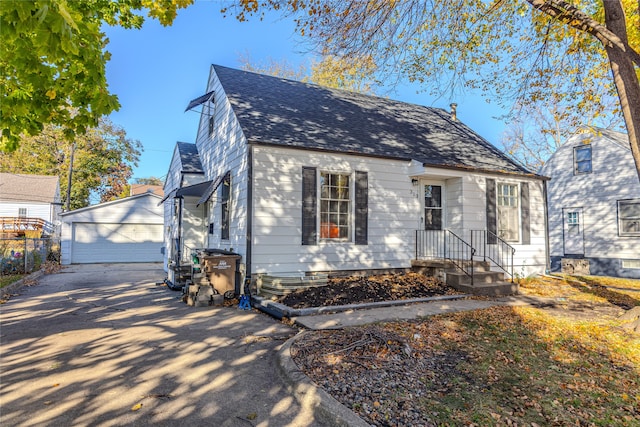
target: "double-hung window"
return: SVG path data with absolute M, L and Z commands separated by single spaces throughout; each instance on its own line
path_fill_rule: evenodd
M 519 225 L 520 221 L 518 188 L 518 184 L 501 183 L 497 183 L 497 236 L 508 242 L 515 242 L 519 241 L 520 232 Z
M 226 174 L 222 181 L 221 188 L 221 240 L 229 240 L 230 222 L 230 203 L 231 185 L 230 174 Z
M 632 199 L 628 200 L 618 200 L 618 219 L 620 236 L 640 236 L 640 199 Z
M 580 232 L 580 213 L 577 211 L 573 211 L 571 212 L 567 212 L 567 223 L 568 231 L 569 235 L 578 235 Z
M 27 217 L 27 208 L 19 208 L 18 211 L 18 216 L 21 217 Z
M 340 172 L 328 171 L 320 171 L 315 167 L 304 167 L 302 169 L 302 218 L 301 239 L 302 245 L 316 245 L 319 241 L 328 242 L 332 241 L 351 242 L 357 245 L 368 245 L 368 173 L 364 171 Z
M 349 174 L 321 172 L 320 177 L 320 239 L 330 239 L 351 240 L 352 207 L 351 194 L 352 193 L 350 185 L 351 181 Z
M 592 149 L 590 144 L 580 146 L 574 148 L 574 173 L 577 174 L 592 173 Z

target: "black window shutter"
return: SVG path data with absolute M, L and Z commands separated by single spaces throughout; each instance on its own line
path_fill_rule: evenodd
M 487 236 L 487 244 L 493 244 L 497 243 L 495 236 L 497 232 L 497 218 L 496 195 L 496 183 L 494 179 L 486 179 L 486 220 L 487 222 L 486 227 L 489 232 Z
M 355 174 L 355 244 L 362 245 L 368 245 L 368 177 L 367 172 L 356 171 Z
M 317 182 L 316 168 L 312 167 L 302 167 L 302 245 L 313 245 L 317 244 L 316 216 L 317 214 Z
M 530 228 L 530 208 L 529 191 L 529 187 L 528 183 L 524 182 L 521 185 L 521 215 L 522 237 L 522 244 L 527 244 L 527 245 L 531 243 Z

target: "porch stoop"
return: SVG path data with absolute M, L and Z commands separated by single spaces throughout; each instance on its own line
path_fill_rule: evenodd
M 449 260 L 412 260 L 412 269 L 417 272 L 438 277 L 445 281 L 446 284 L 462 292 L 482 296 L 500 296 L 513 295 L 518 293 L 518 284 L 504 280 L 504 273 L 490 270 L 490 262 L 480 261 L 473 261 L 473 286 L 471 283 L 471 278 L 459 269 Z

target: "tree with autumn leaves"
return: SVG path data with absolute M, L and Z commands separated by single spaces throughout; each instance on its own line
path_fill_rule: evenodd
M 533 105 L 542 110 L 547 102 L 559 106 L 571 123 L 577 123 L 587 113 L 596 116 L 622 114 L 640 178 L 640 4 L 635 0 L 603 0 L 570 2 L 559 0 L 327 0 L 261 0 L 239 0 L 222 11 L 243 21 L 269 10 L 276 10 L 295 19 L 299 33 L 308 38 L 318 51 L 357 63 L 363 57 L 374 61 L 378 76 L 405 79 L 423 84 L 435 95 L 448 96 L 465 89 L 477 90 L 517 114 L 519 108 L 526 114 Z M 610 109 L 612 97 L 618 102 Z
M 221 11 L 242 21 L 271 9 L 295 19 L 298 31 L 322 56 L 334 58 L 341 64 L 367 64 L 367 73 L 395 80 L 407 79 L 422 84 L 435 93 L 448 96 L 462 89 L 480 90 L 489 99 L 506 107 L 544 105 L 551 100 L 561 106 L 563 113 L 575 118 L 621 113 L 640 177 L 640 6 L 636 0 L 582 0 L 571 3 L 558 0 L 230 0 Z M 194 0 L 92 0 L 68 2 L 61 0 L 4 1 L 0 2 L 0 59 L 2 103 L 2 147 L 10 150 L 17 146 L 21 134 L 37 135 L 49 123 L 60 127 L 68 140 L 96 125 L 99 118 L 118 108 L 117 99 L 107 89 L 104 66 L 109 57 L 106 38 L 99 28 L 104 23 L 139 29 L 146 15 L 170 25 L 178 10 L 191 4 Z M 610 98 L 617 100 L 616 107 L 608 108 Z
M 97 127 L 88 129 L 82 134 L 76 135 L 73 143 L 65 139 L 61 128 L 50 124 L 44 126 L 43 131 L 34 136 L 23 136 L 18 147 L 10 152 L 0 152 L 0 172 L 59 176 L 62 199 L 65 206 L 72 148 L 73 149 L 72 180 L 69 203 L 71 210 L 88 206 L 92 197 L 97 196 L 101 202 L 117 199 L 129 195 L 128 181 L 132 175 L 132 168 L 136 166 L 140 155 L 141 144 L 137 141 L 127 138 L 124 130 L 105 119 L 101 119 Z

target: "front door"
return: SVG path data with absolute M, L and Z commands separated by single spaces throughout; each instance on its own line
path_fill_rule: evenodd
M 584 255 L 584 227 L 583 208 L 563 208 L 563 229 L 564 251 L 564 255 Z
M 446 226 L 445 222 L 444 201 L 444 183 L 427 181 L 421 181 L 422 210 L 420 220 L 420 227 L 423 231 L 417 235 L 419 239 L 418 243 L 421 247 L 422 255 L 428 258 L 444 258 L 444 235 L 442 231 Z

